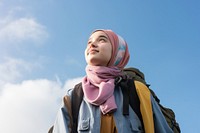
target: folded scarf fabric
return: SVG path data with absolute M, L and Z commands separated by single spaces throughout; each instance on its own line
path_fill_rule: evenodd
M 86 70 L 87 76 L 85 77 L 84 78 L 82 82 L 83 84 L 83 90 L 86 100 L 90 103 L 97 106 L 100 106 L 100 108 L 103 114 L 114 111 L 117 108 L 113 94 L 115 86 L 114 82 L 116 77 L 123 74 L 122 73 L 121 70 L 116 67 L 112 67 L 96 66 L 92 66 L 88 65 L 86 68 Z

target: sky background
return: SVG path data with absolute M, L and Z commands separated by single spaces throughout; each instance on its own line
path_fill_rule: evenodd
M 116 0 L 46 0 L 0 0 L 0 129 L 2 133 L 45 133 L 53 123 L 62 100 L 67 88 L 71 88 L 74 84 L 78 83 L 85 74 L 85 67 L 84 50 L 90 33 L 95 29 L 111 29 L 115 32 L 123 37 L 128 43 L 131 57 L 127 67 L 132 66 L 140 69 L 145 74 L 146 80 L 151 85 L 151 89 L 155 91 L 164 106 L 172 108 L 176 114 L 176 118 L 179 123 L 183 133 L 198 133 L 200 130 L 200 99 L 200 89 L 199 85 L 200 81 L 200 59 L 200 0 L 153 0 L 149 1 L 143 0 L 128 0 L 124 1 Z

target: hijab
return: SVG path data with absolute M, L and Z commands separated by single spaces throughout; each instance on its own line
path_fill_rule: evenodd
M 111 43 L 112 47 L 112 53 L 110 61 L 109 61 L 107 66 L 95 66 L 87 65 L 86 68 L 86 76 L 83 78 L 82 83 L 83 90 L 86 101 L 96 106 L 99 106 L 102 113 L 104 114 L 114 112 L 117 108 L 114 95 L 113 96 L 115 85 L 115 78 L 123 75 L 122 70 L 128 62 L 130 56 L 129 53 L 127 44 L 125 40 L 120 36 L 115 33 L 111 30 L 101 29 L 100 29 L 93 31 L 92 34 L 95 32 L 100 31 L 104 32 L 108 37 Z

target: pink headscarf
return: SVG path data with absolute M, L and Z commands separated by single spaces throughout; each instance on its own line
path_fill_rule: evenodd
M 114 94 L 113 96 L 115 86 L 114 82 L 116 77 L 121 76 L 122 74 L 122 70 L 128 62 L 130 56 L 129 53 L 127 44 L 124 39 L 112 31 L 110 30 L 99 29 L 101 30 L 95 30 L 92 34 L 95 32 L 100 31 L 104 32 L 107 35 L 110 40 L 112 47 L 112 55 L 110 61 L 109 60 L 108 66 L 95 66 L 87 65 L 86 68 L 86 73 L 87 75 L 83 78 L 82 83 L 84 95 L 86 100 L 90 103 L 94 105 L 99 106 L 103 114 L 104 114 L 115 111 L 117 108 L 115 101 Z

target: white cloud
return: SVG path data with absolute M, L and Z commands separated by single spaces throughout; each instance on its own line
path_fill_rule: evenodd
M 43 25 L 39 24 L 37 21 L 32 18 L 28 18 L 24 17 L 16 19 L 14 19 L 14 20 L 8 17 L 8 18 L 1 19 L 0 24 L 0 40 L 1 44 L 0 45 L 15 44 L 17 44 L 25 41 L 34 42 L 36 43 L 34 44 L 41 44 L 45 40 L 48 38 L 48 33 Z M 30 44 L 28 43 L 27 43 L 25 44 Z
M 47 39 L 49 35 L 46 29 L 46 27 L 36 20 L 35 17 L 32 16 L 30 10 L 21 3 L 20 5 L 20 2 L 16 2 L 16 4 L 11 3 L 6 1 L 0 1 L 0 45 L 4 45 L 13 44 L 11 45 L 18 44 L 31 44 L 32 41 L 35 44 L 41 44 Z M 23 43 L 24 41 L 28 42 L 30 43 Z
M 1 2 L 0 0 L 0 57 L 0 85 L 4 84 L 6 82 L 19 81 L 34 70 L 42 67 L 42 64 L 41 55 L 37 55 L 36 51 L 32 45 L 37 46 L 45 43 L 43 42 L 47 39 L 49 35 L 47 31 L 46 27 L 36 20 L 30 13 L 25 7 L 18 5 L 13 5 L 9 3 L 4 3 L 7 1 Z M 35 59 L 32 58 L 37 58 Z
M 54 121 L 62 99 L 66 91 L 66 87 L 71 89 L 75 84 L 79 82 L 81 78 L 77 78 L 75 79 L 67 80 L 63 88 L 58 82 L 45 79 L 32 80 L 28 80 L 24 81 L 20 84 L 14 84 L 8 83 L 4 84 L 1 88 L 0 95 L 0 119 L 1 117 L 0 126 L 1 132 L 6 133 L 45 133 L 50 127 Z
M 41 44 L 48 38 L 49 34 L 47 31 L 46 27 L 29 14 L 29 13 L 25 8 L 18 6 L 12 6 L 6 7 L 4 3 L 0 0 L 0 57 L 0 122 L 0 132 L 5 133 L 44 133 L 48 130 L 55 120 L 56 114 L 61 103 L 62 98 L 65 93 L 67 88 L 72 88 L 76 83 L 80 82 L 81 78 L 67 80 L 63 86 L 61 82 L 58 77 L 56 77 L 57 81 L 53 81 L 46 79 L 28 80 L 24 80 L 20 83 L 16 83 L 17 79 L 21 79 L 29 72 L 33 72 L 34 68 L 42 67 L 39 61 L 34 61 L 30 59 L 28 54 L 25 59 L 18 59 L 22 56 L 12 58 L 10 54 L 14 51 L 15 53 L 19 45 L 22 46 L 34 44 L 34 45 Z M 16 53 L 12 55 L 22 55 Z M 29 47 L 24 47 L 27 48 L 32 49 Z
M 39 63 L 30 62 L 24 61 L 26 60 L 19 59 L 8 57 L 6 59 L 5 57 L 1 63 L 0 61 L 0 84 L 4 82 L 11 82 L 21 78 L 26 75 L 24 74 L 28 72 L 30 72 L 35 68 L 41 67 Z

